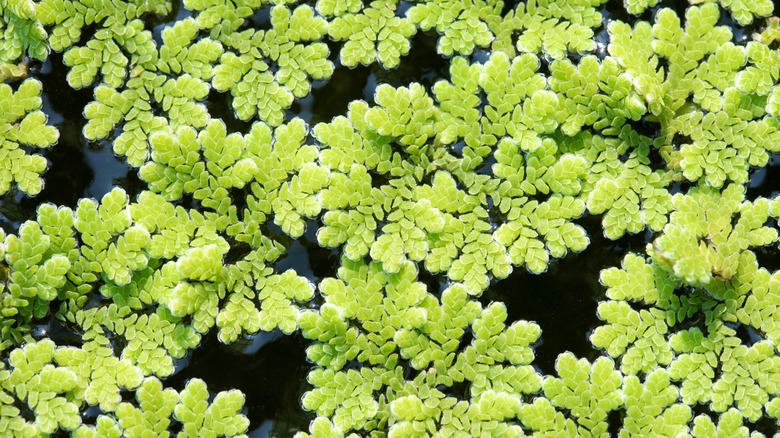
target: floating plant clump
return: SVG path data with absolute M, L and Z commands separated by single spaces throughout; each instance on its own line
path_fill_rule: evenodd
M 343 437 L 498 436 L 767 436 L 780 429 L 780 283 L 778 154 L 780 150 L 780 26 L 770 1 L 569 0 L 267 1 L 259 0 L 0 0 L 0 364 L 0 436 L 152 437 L 247 436 Z

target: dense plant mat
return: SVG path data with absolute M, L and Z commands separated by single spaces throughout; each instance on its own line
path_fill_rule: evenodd
M 0 393 L 0 435 L 102 437 L 195 436 L 633 436 L 772 436 L 780 421 L 780 256 L 778 250 L 780 117 L 780 23 L 769 0 L 669 1 L 533 0 L 518 3 L 487 0 L 355 1 L 185 0 L 181 3 L 134 0 L 0 0 Z

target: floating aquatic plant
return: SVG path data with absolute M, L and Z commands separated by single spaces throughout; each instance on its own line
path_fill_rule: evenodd
M 4 81 L 10 78 L 23 78 L 27 76 L 28 65 L 24 58 L 28 57 L 43 61 L 48 57 L 49 53 L 48 35 L 38 18 L 37 4 L 31 0 L 3 0 L 0 6 L 0 80 Z
M 0 0 L 0 87 L 0 206 L 43 192 L 47 152 L 65 127 L 47 125 L 45 83 L 50 51 L 61 53 L 69 86 L 94 96 L 84 109 L 83 138 L 108 146 L 139 173 L 141 189 L 114 188 L 96 199 L 83 198 L 66 207 L 42 202 L 32 220 L 3 226 L 0 237 L 0 436 L 35 436 L 68 432 L 77 437 L 246 436 L 251 427 L 240 390 L 213 392 L 197 377 L 173 390 L 168 381 L 208 335 L 228 345 L 262 332 L 297 333 L 307 340 L 308 385 L 300 403 L 313 421 L 298 437 L 389 436 L 609 436 L 759 436 L 760 425 L 780 419 L 780 315 L 780 275 L 765 265 L 778 240 L 780 197 L 750 192 L 780 144 L 780 58 L 777 20 L 768 1 L 696 1 L 683 12 L 653 0 L 629 0 L 616 16 L 602 0 L 533 0 L 515 5 L 496 1 L 319 1 L 186 0 L 181 4 L 135 0 Z M 605 290 L 589 342 L 606 356 L 583 358 L 561 350 L 551 374 L 543 375 L 534 350 L 545 335 L 540 325 L 517 316 L 497 300 L 501 282 L 516 269 L 533 276 L 585 249 L 594 241 L 587 215 L 597 217 L 603 236 L 622 248 L 624 235 L 644 233 L 645 248 L 631 246 L 620 266 L 604 267 L 599 278 Z M 326 90 L 338 66 L 352 67 L 368 66 L 367 94 L 326 120 L 308 114 L 312 89 Z M 428 39 L 447 64 L 447 74 L 402 80 L 417 42 Z M 295 264 L 293 250 L 306 243 L 331 249 L 337 270 L 323 274 Z M 234 118 L 214 112 L 220 104 L 232 109 Z M 749 42 L 742 39 L 745 24 L 756 31 Z M 516 290 L 514 294 L 543 294 L 538 290 Z
M 0 84 L 0 138 L 0 195 L 8 192 L 13 184 L 23 192 L 32 195 L 38 194 L 43 189 L 43 181 L 41 177 L 47 166 L 47 160 L 42 155 L 26 153 L 28 148 L 47 148 L 55 145 L 59 137 L 59 132 L 55 127 L 47 125 L 47 115 L 41 110 L 42 102 L 41 97 L 42 85 L 40 81 L 31 79 L 24 81 L 15 92 L 8 84 Z
M 311 7 L 303 5 L 291 10 L 281 5 L 273 8 L 271 15 L 272 28 L 267 31 L 249 30 L 221 37 L 227 49 L 216 66 L 212 85 L 219 91 L 229 91 L 233 97 L 232 105 L 240 119 L 248 120 L 257 114 L 259 118 L 273 126 L 279 125 L 284 119 L 284 111 L 291 106 L 294 98 L 303 98 L 309 93 L 312 79 L 327 79 L 333 73 L 333 65 L 327 58 L 329 51 L 324 43 L 318 41 L 327 33 L 327 22 L 321 17 L 315 15 Z M 270 64 L 276 67 L 272 71 Z
M 348 14 L 340 15 L 331 22 L 328 27 L 328 33 L 335 41 L 346 40 L 344 46 L 340 51 L 341 62 L 346 66 L 353 67 L 359 64 L 368 65 L 378 60 L 384 68 L 393 68 L 399 64 L 401 56 L 408 54 L 411 47 L 409 39 L 416 33 L 416 29 L 412 23 L 405 19 L 395 16 L 393 12 L 396 6 L 393 2 L 378 1 L 373 3 L 359 14 Z

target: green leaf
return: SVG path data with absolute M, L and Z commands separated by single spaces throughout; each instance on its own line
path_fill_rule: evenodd
M 170 423 L 170 417 L 178 401 L 178 395 L 174 389 L 163 389 L 161 382 L 157 378 L 146 378 L 137 392 L 138 407 L 126 402 L 119 405 L 116 411 L 116 416 L 123 430 L 124 435 L 130 437 L 140 437 L 152 434 L 156 436 L 168 436 L 167 430 Z
M 660 368 L 646 375 L 644 382 L 634 375 L 626 376 L 623 383 L 624 403 L 627 414 L 620 432 L 620 437 L 660 434 L 668 436 L 687 433 L 692 414 L 690 407 L 679 402 L 679 389 L 671 384 L 669 376 L 665 369 Z
M 352 68 L 359 64 L 368 65 L 375 61 L 379 61 L 383 67 L 390 69 L 398 66 L 401 56 L 408 54 L 411 47 L 410 39 L 416 32 L 415 26 L 409 20 L 394 16 L 395 3 L 387 1 L 376 1 L 358 14 L 344 14 L 333 20 L 328 27 L 328 34 L 337 41 L 346 41 L 340 52 L 341 63 Z
M 78 401 L 74 401 L 72 391 L 76 388 L 78 383 L 76 374 L 67 368 L 55 366 L 51 363 L 55 352 L 55 344 L 50 340 L 46 339 L 39 342 L 30 343 L 21 348 L 13 350 L 10 356 L 10 365 L 14 368 L 10 375 L 5 376 L 4 390 L 9 390 L 33 412 L 35 417 L 35 425 L 41 433 L 50 434 L 60 428 L 67 430 L 73 430 L 81 424 Z
M 242 393 L 236 390 L 221 392 L 209 403 L 209 394 L 205 383 L 199 379 L 191 379 L 179 396 L 179 402 L 174 409 L 174 418 L 183 424 L 182 431 L 177 436 L 182 437 L 198 437 L 207 434 L 214 436 L 220 436 L 231 437 L 243 434 L 248 430 L 249 420 L 240 413 L 244 406 L 244 397 Z
M 162 33 L 163 44 L 159 50 L 159 58 L 157 66 L 159 70 L 167 74 L 176 74 L 187 73 L 198 79 L 209 80 L 213 75 L 213 64 L 222 56 L 222 44 L 208 38 L 200 39 L 193 44 L 198 34 L 199 28 L 194 19 L 188 18 L 177 22 L 171 27 L 166 27 Z
M 677 314 L 680 321 L 686 317 L 689 310 L 685 308 L 685 298 L 682 304 L 672 296 L 677 283 L 659 267 L 648 264 L 644 258 L 629 253 L 623 260 L 622 269 L 610 268 L 601 272 L 601 281 L 607 288 L 607 296 L 610 300 L 599 303 L 598 315 L 606 324 L 595 329 L 590 338 L 594 346 L 604 349 L 613 358 L 621 357 L 621 370 L 626 374 L 635 374 L 640 371 L 649 372 L 661 365 L 668 365 L 673 358 L 672 349 L 666 341 L 666 335 Z M 630 302 L 655 305 L 648 309 L 635 310 Z
M 304 394 L 303 399 L 303 406 L 307 409 L 312 410 L 323 416 L 332 416 L 333 424 L 340 430 L 360 429 L 365 422 L 373 418 L 378 413 L 379 405 L 372 395 L 374 391 L 379 389 L 381 382 L 381 374 L 369 367 L 363 367 L 360 371 L 352 370 L 338 372 L 328 369 L 315 369 L 309 375 L 308 379 L 316 388 Z
M 722 0 L 716 1 L 723 7 L 730 11 L 732 18 L 739 24 L 744 26 L 753 23 L 754 19 L 768 17 L 772 15 L 774 3 L 766 0 L 753 1 L 735 0 L 726 1 Z M 714 2 L 716 0 L 708 0 Z
M 292 304 L 294 302 L 303 303 L 311 299 L 314 294 L 314 286 L 303 277 L 297 275 L 294 270 L 287 270 L 283 274 L 271 276 L 258 284 L 261 289 L 258 297 L 262 302 L 262 307 L 260 311 L 260 327 L 266 331 L 271 331 L 277 328 L 288 334 L 297 329 L 299 309 Z
M 478 47 L 486 47 L 493 39 L 486 21 L 488 16 L 499 13 L 501 8 L 497 2 L 479 0 L 474 2 L 466 3 L 450 0 L 439 2 L 427 2 L 415 5 L 407 11 L 407 18 L 422 30 L 426 31 L 435 28 L 441 35 L 437 45 L 437 52 L 450 57 L 455 53 L 462 55 L 470 55 Z
M 213 281 L 216 279 L 223 267 L 222 260 L 224 254 L 217 245 L 212 244 L 197 248 L 193 248 L 185 255 L 178 260 L 177 265 L 178 270 L 182 277 L 194 281 Z
M 44 62 L 49 54 L 48 35 L 38 17 L 38 10 L 39 5 L 31 0 L 6 0 L 3 5 L 4 9 L 0 23 L 0 64 L 14 64 L 22 62 L 25 55 Z M 25 73 L 28 66 L 23 66 Z
M 47 119 L 45 114 L 40 110 L 42 103 L 41 99 L 42 85 L 38 80 L 30 79 L 23 82 L 15 92 L 7 84 L 0 84 L 0 195 L 8 192 L 14 183 L 21 191 L 30 195 L 37 195 L 42 189 L 44 183 L 40 176 L 46 169 L 48 163 L 42 155 L 30 155 L 24 149 L 28 147 L 47 148 L 57 143 L 60 134 L 55 127 L 46 125 Z
M 619 390 L 621 386 L 623 378 L 619 371 L 614 370 L 614 364 L 611 359 L 599 358 L 591 366 L 586 359 L 577 360 L 572 353 L 563 353 L 556 361 L 556 369 L 560 377 L 547 377 L 544 382 L 544 394 L 554 406 L 568 410 L 575 421 L 595 435 L 606 433 L 608 426 L 606 420 L 611 411 L 618 408 L 622 403 L 622 397 Z
M 242 135 L 235 133 L 227 135 L 225 124 L 219 120 L 211 120 L 200 133 L 189 127 L 180 127 L 173 136 L 166 132 L 158 132 L 151 138 L 152 160 L 140 169 L 139 176 L 148 183 L 151 190 L 161 194 L 167 201 L 176 201 L 186 193 L 192 194 L 213 212 L 206 213 L 216 217 L 217 226 L 222 230 L 228 225 L 226 221 L 231 214 L 235 215 L 235 208 L 227 191 L 236 188 L 242 188 L 256 176 L 258 158 L 254 151 L 246 147 L 245 140 Z
M 339 17 L 347 13 L 358 13 L 362 7 L 362 2 L 355 0 L 317 0 L 316 9 L 319 14 L 325 16 L 334 16 Z
M 626 10 L 633 15 L 639 15 L 643 13 L 646 9 L 654 7 L 658 2 L 658 0 L 628 0 L 625 2 Z
M 676 194 L 673 199 L 674 211 L 670 217 L 670 222 L 664 229 L 664 233 L 653 242 L 651 255 L 663 266 L 667 267 L 679 278 L 690 284 L 707 284 L 714 279 L 731 280 L 738 270 L 741 254 L 752 246 L 760 246 L 776 241 L 778 236 L 777 231 L 763 226 L 769 217 L 769 203 L 764 199 L 759 199 L 754 203 L 744 201 L 745 192 L 743 187 L 738 185 L 730 185 L 721 192 L 706 186 L 692 189 L 689 195 Z M 739 214 L 738 222 L 732 227 L 733 218 Z
M 211 37 L 216 40 L 223 38 L 227 38 L 244 23 L 246 18 L 252 16 L 255 10 L 261 6 L 263 2 L 259 0 L 244 0 L 236 2 L 226 2 L 219 0 L 185 0 L 184 4 L 187 9 L 192 11 L 197 12 L 197 24 L 201 29 L 210 31 Z
M 307 355 L 319 364 L 337 370 L 344 366 L 348 360 L 356 359 L 374 365 L 394 366 L 398 359 L 393 339 L 395 332 L 401 329 L 421 325 L 425 320 L 425 311 L 420 307 L 426 295 L 425 286 L 416 280 L 416 270 L 411 262 L 406 262 L 396 274 L 386 274 L 378 261 L 367 265 L 361 261 L 355 262 L 343 257 L 338 279 L 330 278 L 323 280 L 320 290 L 328 305 L 316 312 L 307 311 L 300 315 L 300 323 L 303 335 L 312 339 L 319 339 L 323 343 L 308 350 Z M 347 329 L 346 323 L 353 320 L 356 327 Z
M 343 433 L 329 421 L 327 417 L 319 417 L 319 416 L 310 423 L 309 429 L 310 433 L 300 432 L 296 433 L 295 438 L 343 438 Z
M 81 425 L 72 435 L 77 438 L 118 438 L 122 437 L 122 433 L 121 429 L 115 420 L 110 417 L 100 415 L 96 421 L 96 427 Z
M 521 31 L 516 46 L 519 51 L 531 53 L 544 53 L 555 59 L 563 58 L 567 52 L 581 54 L 594 49 L 593 30 L 601 25 L 601 16 L 595 7 L 604 2 L 599 0 L 579 3 L 573 3 L 557 0 L 551 1 L 532 1 L 519 6 L 514 13 Z
M 425 150 L 423 146 L 427 139 L 434 136 L 433 128 L 434 108 L 432 99 L 428 97 L 424 88 L 419 83 L 414 83 L 407 87 L 394 88 L 386 84 L 377 86 L 374 99 L 377 105 L 369 110 L 365 115 L 367 125 L 380 135 L 395 137 L 397 142 L 404 146 L 409 153 L 413 155 Z
M 29 334 L 34 318 L 43 318 L 48 315 L 50 306 L 67 287 L 68 276 L 72 275 L 73 262 L 77 260 L 77 255 L 67 249 L 67 244 L 42 219 L 43 227 L 37 222 L 29 221 L 21 225 L 17 235 L 3 235 L 2 249 L 3 257 L 0 261 L 0 278 L 4 287 L 0 291 L 0 324 L 3 341 L 0 345 L 0 351 L 12 345 L 30 341 Z M 72 229 L 66 224 L 61 232 L 66 236 L 72 233 Z M 52 232 L 53 236 L 49 237 L 48 232 Z M 67 215 L 71 211 L 64 210 Z
M 763 166 L 767 163 L 769 154 L 775 150 L 772 142 L 767 143 L 766 139 L 780 138 L 775 120 L 770 117 L 764 116 L 765 100 L 757 98 L 753 95 L 746 95 L 732 87 L 724 92 L 723 111 L 705 113 L 698 111 L 689 112 L 674 120 L 672 126 L 675 131 L 690 137 L 689 141 L 681 145 L 680 151 L 673 154 L 684 177 L 693 182 L 703 178 L 710 186 L 721 187 L 729 180 L 740 184 L 747 182 L 750 166 Z
M 116 188 L 103 197 L 100 204 L 88 199 L 81 200 L 76 211 L 75 229 L 80 233 L 83 244 L 79 262 L 84 270 L 105 274 L 107 278 L 119 285 L 128 284 L 131 280 L 132 272 L 146 267 L 150 258 L 146 250 L 150 240 L 150 236 L 146 229 L 131 225 L 132 221 L 127 205 L 129 200 L 124 190 Z
M 214 71 L 213 85 L 219 92 L 230 90 L 233 97 L 232 105 L 238 117 L 246 121 L 255 115 L 272 126 L 278 126 L 283 122 L 285 110 L 290 107 L 294 98 L 303 98 L 309 93 L 311 86 L 310 80 L 327 79 L 333 72 L 333 64 L 327 59 L 328 49 L 324 43 L 317 42 L 327 31 L 326 20 L 315 16 L 312 8 L 306 5 L 300 6 L 291 11 L 286 6 L 280 5 L 273 8 L 271 15 L 272 29 L 267 31 L 246 31 L 229 39 L 223 39 L 226 49 Z
M 129 53 L 131 53 L 134 61 L 149 47 L 145 43 L 151 43 L 151 33 L 147 31 L 142 39 L 137 39 L 143 26 L 136 28 L 141 22 L 137 19 L 148 13 L 163 16 L 170 12 L 172 6 L 169 1 L 150 3 L 143 0 L 120 0 L 112 2 L 95 2 L 84 0 L 43 0 L 37 5 L 36 16 L 44 26 L 53 27 L 49 39 L 52 49 L 61 52 L 80 41 L 83 27 L 96 25 L 98 29 L 91 41 L 105 40 L 112 38 Z
M 748 58 L 749 66 L 737 74 L 735 80 L 735 84 L 738 89 L 744 93 L 754 93 L 762 95 L 767 95 L 780 76 L 780 54 L 776 51 L 770 50 L 768 46 L 759 42 L 752 41 L 748 43 L 746 51 Z

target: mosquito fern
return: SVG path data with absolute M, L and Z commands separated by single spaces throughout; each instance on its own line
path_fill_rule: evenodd
M 318 41 L 327 33 L 327 22 L 322 18 L 314 15 L 313 9 L 304 5 L 291 10 L 281 5 L 273 8 L 271 15 L 272 28 L 267 31 L 248 30 L 222 39 L 227 48 L 216 67 L 212 83 L 215 89 L 224 92 L 230 90 L 233 99 L 232 104 L 239 118 L 247 120 L 256 115 L 262 120 L 276 127 L 284 121 L 284 112 L 292 103 L 294 98 L 303 98 L 309 93 L 312 79 L 326 79 L 333 73 L 333 65 L 327 58 L 329 51 L 324 43 Z
M 780 199 L 770 191 L 766 168 L 780 145 L 779 22 L 767 0 L 695 0 L 683 15 L 654 0 L 628 0 L 622 6 L 598 0 L 531 0 L 514 5 L 492 0 L 394 1 L 186 0 L 180 5 L 142 0 L 0 0 L 0 78 L 0 117 L 0 436 L 44 436 L 68 433 L 76 437 L 245 436 L 251 428 L 243 394 L 237 390 L 218 392 L 196 377 L 174 390 L 169 380 L 206 338 L 230 344 L 265 331 L 305 337 L 308 385 L 300 403 L 314 419 L 297 437 L 392 436 L 757 436 L 780 416 L 780 312 L 780 273 L 770 270 Z M 611 255 L 628 247 L 619 266 L 602 268 L 598 323 L 588 336 L 599 358 L 560 351 L 548 376 L 536 355 L 549 327 L 522 319 L 527 309 L 500 302 L 504 278 L 541 275 L 558 260 L 585 251 L 601 235 L 613 241 Z M 62 53 L 67 85 L 94 96 L 84 109 L 83 139 L 109 147 L 139 173 L 141 188 L 116 187 L 95 199 L 76 199 L 69 207 L 44 203 L 23 223 L 9 206 L 44 192 L 45 149 L 59 141 L 58 129 L 47 125 L 45 98 L 51 99 L 52 51 Z M 319 94 L 360 91 L 366 95 L 321 118 Z M 428 43 L 435 44 L 443 69 L 408 77 Z M 315 263 L 314 243 L 331 251 L 334 273 L 296 260 L 302 246 Z M 359 65 L 369 78 L 364 84 L 331 78 Z M 522 288 L 510 292 L 525 301 L 548 291 Z M 228 105 L 238 120 L 216 116 L 219 105 Z
M 41 95 L 42 85 L 40 81 L 32 79 L 23 82 L 15 92 L 6 84 L 0 84 L 0 151 L 0 195 L 10 191 L 13 182 L 22 192 L 32 195 L 38 194 L 43 188 L 43 181 L 40 175 L 46 170 L 47 162 L 43 156 L 37 154 L 31 155 L 26 152 L 26 147 L 45 148 L 53 146 L 59 138 L 59 132 L 55 127 L 47 125 L 47 117 L 41 109 L 42 105 Z
M 449 0 L 438 2 L 426 2 L 413 6 L 407 13 L 408 19 L 422 30 L 436 29 L 441 35 L 437 47 L 438 52 L 448 56 L 455 54 L 469 55 L 478 47 L 485 47 L 489 45 L 493 38 L 486 22 L 490 16 L 500 12 L 501 3 L 490 0 L 486 1 L 480 0 L 469 3 Z
M 0 80 L 5 81 L 10 78 L 23 78 L 27 76 L 27 62 L 23 59 L 27 56 L 42 61 L 49 56 L 48 34 L 38 19 L 37 4 L 31 0 L 3 0 L 0 4 Z

